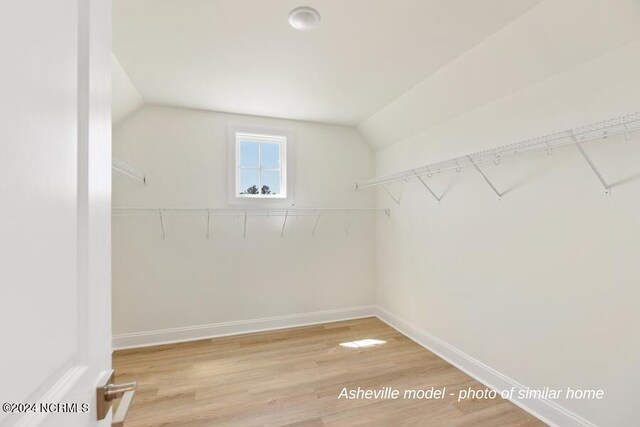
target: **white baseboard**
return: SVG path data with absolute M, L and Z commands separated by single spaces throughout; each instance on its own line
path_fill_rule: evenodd
M 380 307 L 376 307 L 376 317 L 409 338 L 485 385 L 497 391 L 510 390 L 514 387 L 516 396 L 519 390 L 524 390 L 528 388 L 514 380 L 477 360 L 427 332 L 409 324 L 394 314 Z M 573 427 L 596 427 L 595 425 L 548 399 L 530 399 L 526 400 L 512 399 L 512 402 L 544 422 L 552 426 Z
M 338 309 L 281 316 L 211 324 L 132 333 L 118 334 L 113 336 L 113 349 L 118 350 L 144 347 L 205 339 L 233 335 L 295 327 L 375 316 L 376 306 L 371 305 L 342 309 Z

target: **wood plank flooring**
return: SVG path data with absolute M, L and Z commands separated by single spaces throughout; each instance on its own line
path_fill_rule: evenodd
M 509 402 L 501 399 L 457 401 L 457 396 L 447 395 L 469 387 L 484 391 L 484 386 L 375 318 L 369 318 L 320 325 L 115 352 L 113 362 L 118 382 L 138 381 L 138 390 L 126 422 L 126 427 L 159 426 L 285 426 L 289 427 L 378 426 L 488 426 L 542 426 L 546 425 Z M 357 400 L 337 399 L 343 387 L 350 389 L 377 389 L 391 387 L 401 391 L 446 387 L 447 396 L 441 400 L 399 399 Z M 386 343 L 368 347 L 348 348 L 338 344 L 364 339 L 376 339 Z

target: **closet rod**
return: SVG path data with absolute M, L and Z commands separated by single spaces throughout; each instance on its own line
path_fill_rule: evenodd
M 580 127 L 538 137 L 499 147 L 461 156 L 388 175 L 362 181 L 355 184 L 356 190 L 388 185 L 396 182 L 417 179 L 424 176 L 429 177 L 433 174 L 449 170 L 459 171 L 464 167 L 475 167 L 479 164 L 491 161 L 498 164 L 502 157 L 544 150 L 550 154 L 554 148 L 570 145 L 576 145 L 580 148 L 580 143 L 622 134 L 627 135 L 634 131 L 640 130 L 640 113 L 631 114 Z
M 216 216 L 257 216 L 274 217 L 308 216 L 353 215 L 382 214 L 390 216 L 390 210 L 383 208 L 271 208 L 156 208 L 128 208 L 113 208 L 112 211 L 113 216 L 158 216 L 160 211 L 163 217 L 176 216 L 201 216 L 205 217 Z
M 372 215 L 383 214 L 388 217 L 390 213 L 390 209 L 378 208 L 249 208 L 148 208 L 112 208 L 113 216 L 130 216 L 157 217 L 161 228 L 161 239 L 166 240 L 166 232 L 164 218 L 168 216 L 179 216 L 206 217 L 206 231 L 205 235 L 208 240 L 211 236 L 211 216 L 222 216 L 243 218 L 243 226 L 242 237 L 247 239 L 247 217 L 284 217 L 281 230 L 280 236 L 284 237 L 288 218 L 300 216 L 316 217 L 311 235 L 316 236 L 319 221 L 322 216 L 341 216 L 350 218 L 345 230 L 345 234 L 349 234 L 350 229 L 357 215 Z
M 144 183 L 146 186 L 147 178 L 145 174 L 139 171 L 130 165 L 122 161 L 112 157 L 112 170 L 122 174 L 140 182 Z

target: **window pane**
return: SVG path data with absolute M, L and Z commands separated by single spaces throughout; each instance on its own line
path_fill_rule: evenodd
M 280 171 L 262 170 L 262 184 L 261 193 L 264 194 L 278 195 L 281 191 L 280 176 Z
M 240 141 L 240 165 L 243 167 L 258 167 L 259 149 L 259 143 L 250 141 Z
M 280 169 L 280 144 L 267 143 L 263 143 L 261 147 L 261 167 L 271 169 Z
M 259 173 L 258 169 L 240 169 L 240 194 L 259 194 Z

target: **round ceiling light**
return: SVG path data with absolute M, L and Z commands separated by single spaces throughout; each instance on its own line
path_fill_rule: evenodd
M 292 27 L 298 30 L 305 31 L 310 30 L 316 27 L 320 24 L 321 19 L 320 15 L 318 11 L 310 7 L 304 6 L 293 9 L 290 13 L 289 16 L 289 22 Z

